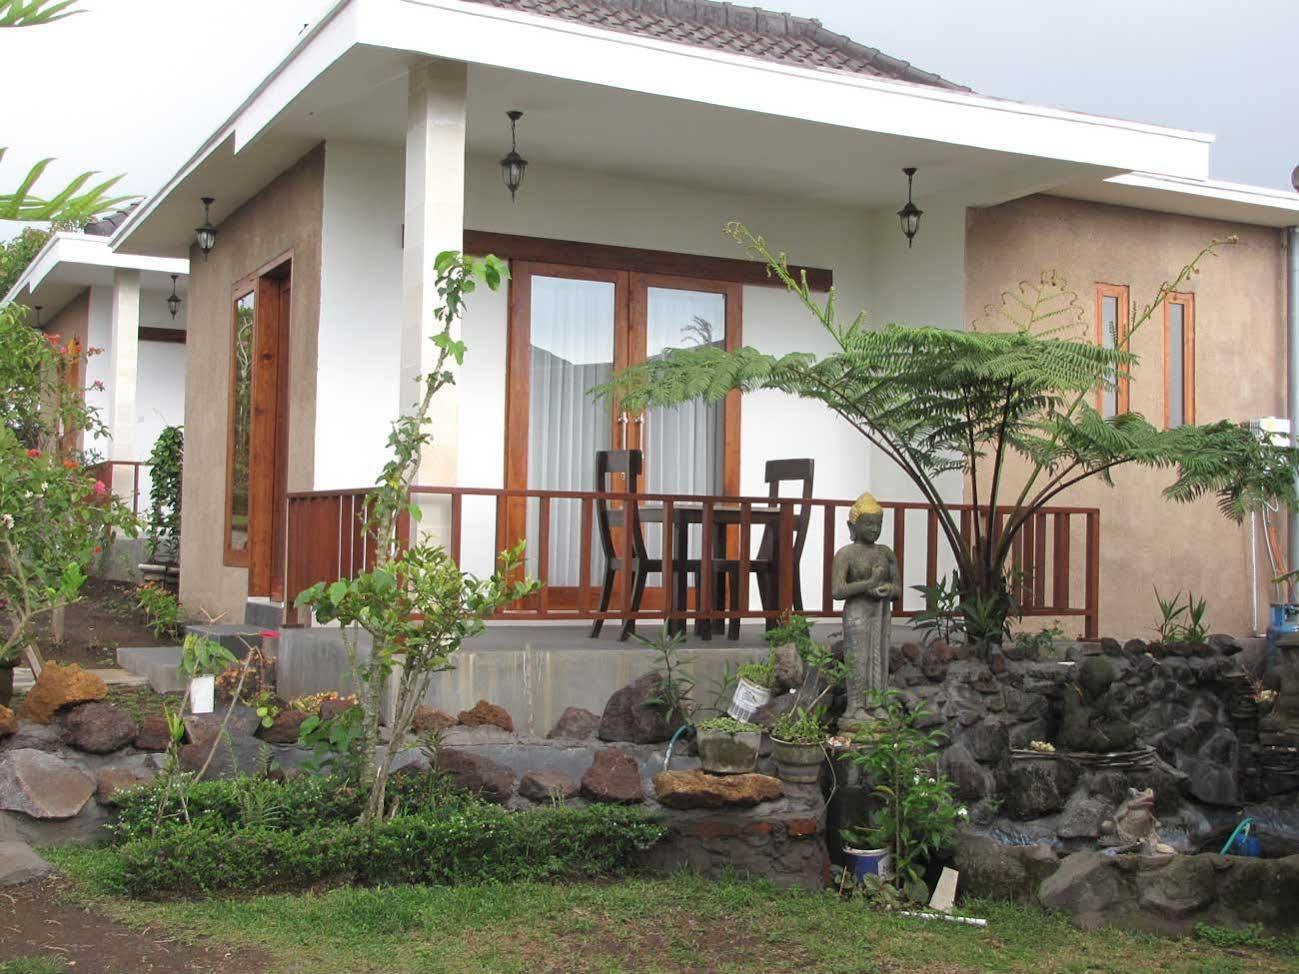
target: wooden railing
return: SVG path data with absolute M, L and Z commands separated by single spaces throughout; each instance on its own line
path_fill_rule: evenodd
M 125 503 L 129 502 L 133 514 L 139 515 L 141 507 L 141 476 L 142 468 L 150 467 L 151 463 L 140 461 L 125 461 L 111 460 L 92 465 L 87 468 L 87 472 L 101 481 L 120 499 Z M 124 482 L 129 478 L 130 482 L 129 491 L 125 486 Z
M 420 521 L 420 531 L 432 529 L 461 567 L 489 571 L 496 552 L 514 543 L 522 532 L 520 509 L 535 504 L 537 533 L 529 542 L 529 569 L 544 585 L 538 595 L 497 614 L 501 619 L 563 621 L 764 619 L 783 616 L 794 609 L 794 571 L 802 572 L 804 615 L 815 619 L 840 615 L 831 596 L 831 569 L 835 550 L 847 542 L 846 519 L 852 500 L 610 493 L 458 487 L 416 487 L 411 490 L 413 503 L 433 510 Z M 1010 562 L 1013 592 L 1025 616 L 1083 618 L 1085 638 L 1097 638 L 1099 609 L 1099 509 L 1051 506 L 1032 515 L 1015 541 Z M 375 538 L 364 530 L 367 489 L 289 494 L 285 593 L 290 604 L 296 594 L 314 583 L 352 577 L 375 564 Z M 686 555 L 699 566 L 699 590 L 674 608 L 665 587 L 650 590 L 639 611 L 625 610 L 631 602 L 632 546 L 620 544 L 616 604 L 599 611 L 595 560 L 599 549 L 595 529 L 597 501 L 607 501 L 618 513 L 634 500 L 645 538 L 656 540 L 664 580 L 673 578 L 673 563 L 680 558 L 676 531 L 661 530 L 690 507 L 697 530 L 696 553 Z M 936 583 L 953 561 L 935 509 L 925 503 L 881 502 L 886 518 L 882 540 L 892 545 L 901 569 L 905 588 L 894 604 L 894 616 L 910 617 L 924 608 L 924 597 L 909 586 Z M 757 550 L 752 536 L 769 526 L 776 530 L 778 550 L 792 551 L 796 518 L 803 505 L 811 506 L 805 547 L 798 567 L 791 558 L 779 558 L 774 580 L 774 606 L 751 605 L 750 582 Z M 562 598 L 550 594 L 554 568 L 551 514 L 557 504 L 578 504 L 577 579 Z M 738 605 L 714 606 L 717 561 L 727 557 L 738 567 Z M 969 542 L 976 514 L 972 505 L 953 505 L 962 537 Z M 408 515 L 398 527 L 398 545 L 408 544 L 412 525 Z M 466 521 L 465 508 L 477 504 L 481 509 Z M 1010 509 L 1001 509 L 997 519 L 1003 526 Z M 297 623 L 291 608 L 285 624 Z M 469 537 L 475 550 L 464 550 Z

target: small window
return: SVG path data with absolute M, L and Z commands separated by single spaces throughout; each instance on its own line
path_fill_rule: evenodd
M 1166 297 L 1164 311 L 1164 379 L 1165 426 L 1171 429 L 1195 423 L 1194 394 L 1194 298 L 1193 294 L 1172 292 Z
M 252 420 L 252 395 L 254 344 L 254 293 L 250 291 L 235 299 L 232 319 L 232 352 L 228 457 L 226 560 L 228 564 L 245 564 L 247 558 L 249 514 L 249 472 Z
M 1096 341 L 1099 346 L 1109 349 L 1126 348 L 1129 323 L 1128 287 L 1108 284 L 1096 284 Z M 1103 417 L 1110 418 L 1130 410 L 1129 378 L 1122 376 L 1098 389 L 1097 396 L 1097 408 Z

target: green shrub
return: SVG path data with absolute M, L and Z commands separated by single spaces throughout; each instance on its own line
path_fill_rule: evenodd
M 125 891 L 136 897 L 207 894 L 222 890 L 253 891 L 299 888 L 332 878 L 367 884 L 418 883 L 449 884 L 618 875 L 633 865 L 637 854 L 655 844 L 664 829 L 644 811 L 620 806 L 558 807 L 513 813 L 491 805 L 469 804 L 400 816 L 371 827 L 354 824 L 320 826 L 295 832 L 260 827 L 231 829 L 210 824 L 168 828 L 156 838 L 131 841 L 119 848 Z
M 191 825 L 218 830 L 254 825 L 271 826 L 280 831 L 297 832 L 334 824 L 343 824 L 358 820 L 365 807 L 367 793 L 344 778 L 304 774 L 282 781 L 248 777 L 192 782 L 183 790 L 185 806 Z M 162 781 L 119 795 L 118 821 L 110 827 L 116 841 L 123 843 L 151 837 L 159 820 L 168 828 L 183 828 L 180 789 L 169 788 Z M 388 805 L 404 815 L 464 803 L 467 799 L 451 787 L 444 776 L 433 773 L 395 775 L 389 784 Z

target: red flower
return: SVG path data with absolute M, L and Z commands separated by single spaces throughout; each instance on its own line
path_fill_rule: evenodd
M 273 639 L 278 638 L 279 634 L 276 630 L 264 629 L 260 631 L 260 636 L 265 639 Z
M 31 448 L 27 450 L 27 456 L 33 459 L 41 457 L 41 451 L 35 448 Z
M 97 555 L 103 552 L 102 546 L 94 546 L 93 553 Z
M 91 384 L 90 389 L 93 391 L 101 392 L 104 391 L 105 387 L 102 381 L 96 380 Z
M 96 480 L 94 487 L 94 492 L 99 496 L 105 496 L 109 490 L 102 480 Z
M 65 459 L 62 463 L 65 468 L 69 470 L 75 470 L 78 465 L 75 461 L 69 459 Z
M 47 334 L 46 339 L 50 345 L 57 347 L 61 337 L 59 334 Z

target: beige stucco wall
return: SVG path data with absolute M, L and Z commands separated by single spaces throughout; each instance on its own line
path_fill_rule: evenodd
M 1088 327 L 1094 328 L 1094 289 L 1097 282 L 1129 285 L 1131 317 L 1212 238 L 1236 234 L 1240 241 L 1204 262 L 1201 273 L 1180 289 L 1195 294 L 1195 410 L 1198 423 L 1286 414 L 1283 243 L 1281 231 L 1043 196 L 1036 196 L 968 213 L 966 249 L 966 320 L 983 320 L 987 306 L 998 304 L 1001 292 L 1050 268 L 1060 272 L 1077 293 Z M 1114 474 L 1115 487 L 1088 481 L 1059 496 L 1058 503 L 1101 508 L 1101 634 L 1148 638 L 1158 616 L 1153 587 L 1165 595 L 1186 588 L 1209 599 L 1208 621 L 1214 630 L 1244 633 L 1250 625 L 1249 531 L 1221 517 L 1211 497 L 1186 506 L 1165 502 L 1160 493 L 1171 480 L 1169 473 L 1123 468 Z M 1131 408 L 1157 424 L 1163 421 L 1163 313 L 1161 309 L 1133 339 L 1133 351 L 1142 358 L 1131 384 Z M 1259 587 L 1264 626 L 1268 593 Z
M 323 195 L 323 151 L 315 148 L 219 225 L 216 245 L 205 261 L 195 247 L 190 255 L 186 393 L 186 453 L 182 506 L 181 599 L 192 615 L 220 617 L 226 622 L 242 622 L 247 590 L 247 569 L 223 565 L 233 284 L 291 251 L 293 260 L 290 323 L 288 489 L 310 489 L 313 466 L 317 324 L 319 311 L 321 218 Z

